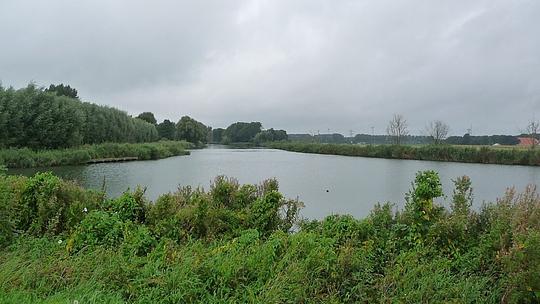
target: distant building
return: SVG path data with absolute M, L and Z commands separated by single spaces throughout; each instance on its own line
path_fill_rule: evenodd
M 518 139 L 519 141 L 518 146 L 528 146 L 539 145 L 540 141 L 539 140 L 535 138 L 525 137 L 519 137 Z

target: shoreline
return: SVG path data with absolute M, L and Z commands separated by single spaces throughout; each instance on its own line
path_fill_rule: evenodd
M 44 150 L 36 151 L 26 148 L 4 149 L 0 150 L 0 164 L 9 169 L 19 169 L 43 167 L 52 167 L 74 165 L 83 165 L 103 162 L 99 160 L 126 160 L 133 161 L 162 159 L 174 156 L 189 155 L 188 149 L 198 148 L 192 144 L 184 141 L 159 141 L 161 142 L 141 143 L 107 143 L 91 145 L 85 145 L 80 147 L 55 150 Z
M 414 146 L 408 145 L 397 146 L 393 145 L 363 145 L 341 144 L 308 143 L 290 142 L 275 142 L 265 144 L 264 147 L 293 152 L 327 155 L 333 155 L 357 157 L 411 160 L 448 162 L 503 165 L 540 166 L 540 150 L 524 149 L 513 148 L 509 149 L 500 149 L 489 147 L 460 147 L 448 145 L 443 145 L 439 146 L 431 145 Z

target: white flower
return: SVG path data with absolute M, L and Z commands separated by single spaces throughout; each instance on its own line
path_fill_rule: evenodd
M 62 240 L 58 240 L 58 244 L 62 244 Z
M 85 211 L 85 213 L 89 211 L 87 209 L 86 206 L 83 210 L 84 213 Z

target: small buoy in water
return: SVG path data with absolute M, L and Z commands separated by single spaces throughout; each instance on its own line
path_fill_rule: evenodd
M 327 188 L 326 190 L 327 194 L 329 191 Z

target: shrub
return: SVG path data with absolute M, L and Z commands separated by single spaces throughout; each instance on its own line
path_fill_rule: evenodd
M 142 223 L 145 221 L 145 216 L 147 207 L 147 203 L 145 202 L 144 195 L 145 189 L 138 187 L 133 193 L 125 192 L 118 198 L 106 201 L 104 205 L 105 210 L 107 210 L 113 213 L 117 214 L 122 221 L 130 221 Z
M 126 256 L 142 256 L 148 253 L 153 249 L 156 244 L 156 239 L 152 235 L 150 231 L 146 226 L 134 224 L 128 221 L 123 228 L 123 240 L 121 248 Z
M 89 213 L 80 224 L 71 236 L 67 246 L 68 252 L 76 252 L 86 247 L 97 246 L 103 246 L 107 248 L 114 248 L 122 242 L 123 238 L 123 234 L 124 224 L 118 214 L 112 214 L 109 212 L 96 210 Z

